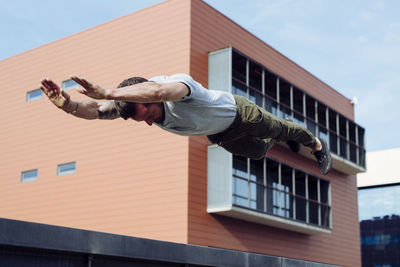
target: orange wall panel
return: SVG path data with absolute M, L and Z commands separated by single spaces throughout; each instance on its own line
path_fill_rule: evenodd
M 187 243 L 188 155 L 188 138 L 173 135 L 158 128 L 120 119 L 112 121 L 86 121 L 60 111 L 45 98 L 25 103 L 26 92 L 38 88 L 41 76 L 49 76 L 59 83 L 74 73 L 82 75 L 105 87 L 115 87 L 124 79 L 134 76 L 150 77 L 157 75 L 189 72 L 190 22 L 189 1 L 168 1 L 120 18 L 7 59 L 0 61 L 0 81 L 2 85 L 1 112 L 8 115 L 3 117 L 0 135 L 2 143 L 0 178 L 0 217 L 32 221 L 179 242 Z M 76 174 L 56 177 L 57 164 L 76 161 Z M 39 169 L 39 180 L 25 183 L 20 182 L 21 171 L 35 169 Z M 84 99 L 78 93 L 69 91 L 73 99 Z

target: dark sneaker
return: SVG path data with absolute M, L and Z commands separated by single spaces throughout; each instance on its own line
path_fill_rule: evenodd
M 332 162 L 331 155 L 329 149 L 325 140 L 321 139 L 320 138 L 321 145 L 322 143 L 322 148 L 320 151 L 316 151 L 313 153 L 317 160 L 318 164 L 319 164 L 321 173 L 325 175 L 328 174 L 332 166 Z
M 291 151 L 295 153 L 298 153 L 300 150 L 300 144 L 294 141 L 290 140 L 288 141 L 286 141 L 286 143 Z M 287 117 L 284 119 L 290 122 L 293 122 L 291 118 L 290 117 Z

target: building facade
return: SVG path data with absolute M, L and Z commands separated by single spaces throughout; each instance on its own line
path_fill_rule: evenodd
M 203 2 L 195 0 L 170 0 L 4 60 L 0 62 L 1 79 L 3 84 L 3 112 L 10 115 L 3 119 L 0 209 L 2 217 L 189 244 L 224 248 L 343 266 L 361 266 L 358 223 L 356 174 L 365 170 L 364 129 L 354 122 L 354 108 L 348 99 L 222 14 Z M 305 126 L 318 136 L 327 140 L 333 153 L 333 169 L 329 175 L 323 177 L 310 153 L 305 148 L 298 154 L 291 153 L 284 145 L 275 146 L 263 160 L 257 161 L 236 157 L 209 143 L 206 137 L 184 137 L 171 134 L 160 129 L 131 121 L 88 121 L 75 118 L 56 109 L 38 90 L 39 79 L 45 75 L 55 80 L 77 100 L 85 97 L 71 90 L 77 86 L 68 78 L 71 73 L 79 74 L 105 87 L 115 87 L 120 81 L 133 76 L 151 77 L 164 74 L 187 73 L 206 87 L 246 96 L 269 111 L 281 117 L 289 117 Z
M 368 172 L 359 175 L 358 179 L 359 213 L 361 240 L 362 262 L 362 266 L 400 266 L 400 182 L 399 173 L 396 167 L 397 160 L 400 156 L 400 148 L 386 150 L 370 152 L 367 155 Z

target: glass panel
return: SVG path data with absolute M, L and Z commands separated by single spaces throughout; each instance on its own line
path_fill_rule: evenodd
M 305 197 L 305 178 L 306 174 L 300 171 L 296 170 L 295 173 L 295 193 L 296 195 Z
M 347 159 L 347 143 L 346 139 L 345 139 L 341 137 L 340 140 L 340 156 Z
M 253 181 L 254 181 L 260 184 L 264 184 L 263 165 L 263 160 L 250 160 L 250 180 Z
M 43 93 L 41 89 L 36 89 L 38 90 L 32 90 L 34 91 L 27 92 L 26 96 L 26 100 L 27 102 L 32 101 L 38 99 L 40 99 L 42 97 Z
M 356 134 L 355 130 L 356 128 L 354 122 L 350 121 L 349 122 L 349 140 L 353 142 L 354 143 L 356 143 Z
M 240 205 L 241 206 L 248 207 L 248 182 L 245 180 L 238 178 L 234 177 L 233 180 L 233 198 L 234 204 Z
M 298 113 L 303 114 L 303 95 L 305 94 L 295 87 L 293 89 L 293 109 L 298 112 Z
M 355 162 L 353 163 L 357 163 L 357 146 L 355 144 L 351 143 L 350 144 L 350 161 Z
M 362 127 L 358 126 L 358 145 L 362 147 L 364 147 L 364 129 Z
M 246 69 L 247 59 L 243 56 L 233 51 L 232 56 L 232 77 L 237 79 L 245 84 L 246 84 Z
M 75 173 L 76 169 L 76 165 L 75 162 L 71 162 L 73 163 L 67 163 L 58 165 L 57 170 L 57 175 L 60 176 Z
M 337 143 L 338 145 L 338 140 L 337 135 L 331 132 L 328 134 L 330 135 L 329 138 L 330 149 L 332 153 L 338 154 Z
M 233 156 L 233 175 L 241 177 L 247 179 L 248 175 L 247 170 L 247 159 L 243 157 L 235 156 Z
M 318 225 L 318 207 L 319 207 L 318 203 L 317 203 L 310 201 L 309 202 L 309 223 Z
M 287 106 L 288 107 L 290 107 L 290 84 L 286 81 L 282 79 L 279 80 L 280 85 L 279 87 L 280 97 L 279 102 Z
M 277 103 L 269 98 L 267 97 L 265 97 L 265 109 L 269 112 L 275 115 L 277 115 Z
M 328 132 L 326 128 L 320 127 L 319 128 L 319 138 L 320 138 L 326 141 L 327 143 L 328 141 Z
M 324 227 L 329 227 L 330 225 L 330 207 L 325 205 L 321 205 L 321 226 Z
M 309 119 L 307 119 L 307 128 L 315 137 L 316 135 L 316 123 L 313 121 Z
M 359 165 L 363 166 L 364 168 L 365 166 L 365 149 L 361 148 L 359 148 Z
M 281 190 L 288 193 L 292 193 L 293 192 L 292 173 L 292 168 L 284 165 L 282 165 L 281 168 Z
M 291 118 L 292 117 L 291 114 L 291 109 L 288 107 L 281 105 L 279 105 L 279 114 L 278 116 L 285 119 L 287 118 Z
M 264 210 L 264 193 L 265 187 L 261 185 L 254 183 L 250 183 L 251 201 L 251 206 L 249 206 L 253 209 L 256 209 L 263 212 Z
M 294 122 L 299 124 L 303 126 L 304 128 L 305 126 L 304 117 L 299 113 L 294 112 L 293 119 Z
M 22 172 L 21 175 L 21 182 L 25 182 L 37 180 L 38 176 L 38 171 L 36 168 L 35 170 L 31 170 Z
M 339 130 L 340 136 L 341 136 L 345 138 L 347 138 L 347 136 L 346 123 L 347 119 L 341 115 L 339 115 Z
M 263 100 L 264 96 L 260 92 L 250 89 L 249 94 L 250 94 L 249 99 L 258 105 L 258 106 L 263 107 Z
M 271 98 L 275 100 L 277 99 L 277 76 L 266 70 L 265 71 L 265 94 Z
M 262 70 L 261 66 L 251 61 L 249 61 L 249 85 L 254 88 L 260 91 L 261 93 L 262 89 Z
M 311 119 L 314 120 L 315 120 L 315 100 L 311 97 L 307 95 L 306 96 L 306 116 Z
M 232 93 L 238 95 L 242 96 L 247 97 L 247 87 L 243 84 L 234 80 L 232 82 Z
M 267 212 L 273 213 L 274 214 L 278 214 L 279 208 L 279 201 L 280 193 L 274 189 L 279 189 L 279 163 L 276 162 L 268 159 L 266 159 L 267 161 L 266 166 L 267 164 Z
M 325 128 L 327 127 L 326 118 L 326 106 L 324 104 L 320 103 L 318 103 L 318 124 L 324 127 Z
M 296 218 L 297 220 L 306 221 L 306 200 L 304 198 L 300 197 L 296 197 Z
M 334 111 L 330 109 L 329 110 L 329 129 L 334 132 L 336 133 L 337 129 L 337 121 L 336 116 L 337 118 L 337 113 Z
M 293 203 L 293 195 L 289 194 L 281 193 L 281 208 L 280 215 L 287 218 L 293 218 L 293 207 L 292 209 Z
M 315 177 L 311 175 L 309 175 L 308 178 L 308 197 L 313 200 L 318 201 L 318 179 Z
M 320 198 L 321 203 L 329 204 L 329 182 L 324 180 L 320 180 Z
M 306 221 L 306 204 L 305 195 L 306 189 L 305 191 L 306 186 L 305 181 L 306 174 L 303 172 L 296 170 L 295 171 L 295 186 L 296 204 L 295 202 L 296 208 L 296 218 L 297 220 Z

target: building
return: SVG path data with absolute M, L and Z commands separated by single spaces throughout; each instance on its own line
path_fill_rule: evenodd
M 170 0 L 4 60 L 0 62 L 1 81 L 3 85 L 3 114 L 13 114 L 3 118 L 0 208 L 2 217 L 180 243 L 230 249 L 341 266 L 357 266 L 361 264 L 358 223 L 356 174 L 365 170 L 364 129 L 354 122 L 354 107 L 349 100 L 329 86 L 202 1 L 192 0 L 184 1 Z M 80 74 L 106 87 L 114 87 L 127 77 L 136 76 L 150 77 L 161 74 L 188 73 L 206 87 L 245 95 L 279 116 L 290 116 L 322 138 L 327 139 L 334 154 L 333 171 L 323 178 L 309 152 L 304 149 L 299 155 L 289 152 L 284 145 L 274 147 L 263 161 L 252 161 L 231 155 L 210 143 L 205 137 L 182 137 L 142 124 L 120 120 L 108 121 L 87 121 L 78 119 L 57 110 L 38 92 L 38 82 L 43 75 L 63 84 L 64 91 L 76 86 L 68 79 L 71 73 Z M 71 90 L 72 99 L 84 98 Z
M 358 180 L 359 194 L 359 211 L 361 235 L 362 266 L 400 266 L 400 183 L 399 172 L 397 168 L 397 160 L 400 156 L 400 148 L 386 150 L 370 152 L 368 152 L 366 159 L 368 166 L 368 172 L 359 175 Z

